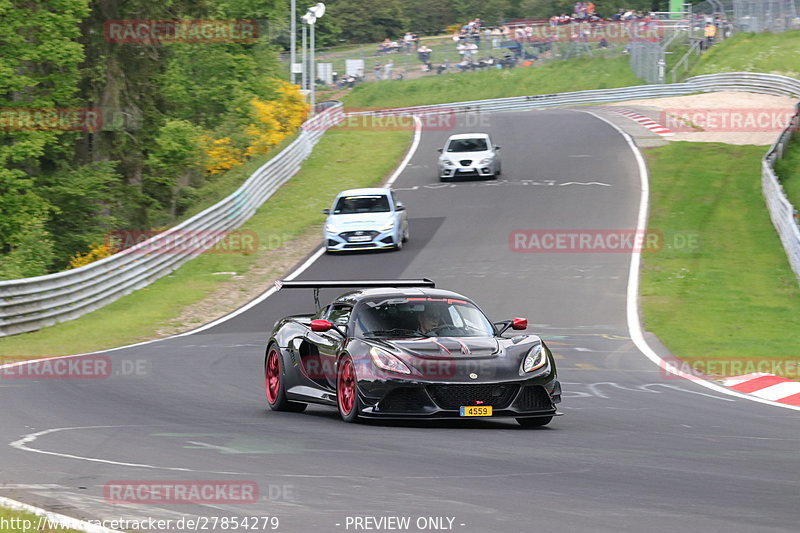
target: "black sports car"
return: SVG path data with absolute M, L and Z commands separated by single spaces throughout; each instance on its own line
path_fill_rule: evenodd
M 471 300 L 454 292 L 435 289 L 431 279 L 416 280 L 364 281 L 278 281 L 278 288 L 313 288 L 316 303 L 320 288 L 360 288 L 346 293 L 313 314 L 289 316 L 277 322 L 268 341 L 265 360 L 266 396 L 272 410 L 301 412 L 310 403 L 337 406 L 344 421 L 351 422 L 359 418 L 391 418 L 514 417 L 524 427 L 544 426 L 557 414 L 555 404 L 560 402 L 561 391 L 552 354 L 541 338 L 535 335 L 502 336 L 508 329 L 523 330 L 527 328 L 527 320 L 519 318 L 492 324 Z

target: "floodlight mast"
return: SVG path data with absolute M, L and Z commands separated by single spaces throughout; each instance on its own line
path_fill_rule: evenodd
M 310 78 L 308 79 L 310 92 L 310 98 L 311 116 L 315 115 L 316 99 L 316 73 L 315 50 L 315 25 L 318 19 L 322 17 L 326 11 L 325 3 L 319 2 L 308 9 L 306 14 L 302 18 L 303 22 L 310 26 Z

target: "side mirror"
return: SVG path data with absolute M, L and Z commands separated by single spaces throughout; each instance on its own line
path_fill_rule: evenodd
M 443 148 L 439 148 L 438 147 L 437 152 L 442 153 L 443 153 Z
M 402 211 L 406 210 L 406 208 L 401 202 L 397 202 L 395 209 L 397 211 Z
M 329 215 L 330 213 L 330 209 L 323 209 L 322 212 L 324 214 Z
M 311 321 L 311 331 L 320 333 L 329 331 L 333 329 L 333 325 L 330 321 L 320 319 L 316 319 Z
M 509 329 L 518 330 L 523 330 L 527 329 L 527 318 L 513 318 L 515 319 L 498 322 L 493 324 L 496 328 L 497 334 L 499 336 L 501 335 Z
M 499 146 L 495 146 L 494 148 L 495 150 L 499 150 L 502 148 Z

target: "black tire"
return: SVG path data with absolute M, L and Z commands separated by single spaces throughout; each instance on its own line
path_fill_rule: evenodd
M 286 397 L 285 393 L 283 363 L 279 348 L 275 345 L 271 344 L 268 349 L 265 359 L 265 392 L 268 404 L 271 410 L 277 411 L 300 412 L 306 410 L 307 404 L 303 403 L 289 401 Z
M 410 237 L 410 230 L 407 224 L 402 240 L 403 243 L 407 243 L 409 241 Z
M 362 408 L 358 393 L 357 377 L 355 371 L 355 366 L 352 359 L 349 355 L 344 355 L 339 361 L 337 368 L 337 405 L 340 415 L 345 422 L 351 423 L 359 421 L 359 415 Z M 344 390 L 349 388 L 349 394 Z
M 553 417 L 549 416 L 547 417 L 525 418 L 516 418 L 516 421 L 524 428 L 535 428 L 542 427 L 548 424 L 552 421 Z

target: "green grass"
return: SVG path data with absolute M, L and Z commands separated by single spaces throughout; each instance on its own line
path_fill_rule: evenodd
M 800 30 L 776 34 L 772 33 L 740 33 L 710 48 L 700 59 L 691 70 L 691 75 L 710 74 L 715 73 L 741 71 L 780 74 L 793 77 L 800 77 Z
M 669 244 L 672 235 L 697 235 L 698 245 L 693 249 L 674 247 L 643 255 L 641 294 L 645 327 L 656 334 L 676 356 L 688 360 L 754 359 L 796 361 L 800 355 L 800 290 L 764 204 L 760 188 L 760 161 L 765 149 L 759 146 L 734 146 L 715 143 L 674 142 L 666 146 L 647 151 L 651 180 L 651 208 L 649 228 L 663 232 Z
M 39 529 L 37 527 L 41 518 L 32 514 L 19 512 L 0 507 L 0 521 L 6 521 L 11 527 L 1 529 L 2 533 L 80 533 L 72 529 L 65 529 L 46 527 Z M 30 523 L 31 527 L 24 527 Z
M 795 131 L 784 153 L 784 157 L 776 162 L 775 169 L 787 196 L 790 201 L 796 208 L 800 207 L 800 135 Z
M 205 183 L 200 187 L 192 191 L 193 197 L 190 205 L 179 221 L 185 220 L 211 206 L 234 192 L 240 186 L 260 167 L 277 155 L 297 138 L 297 133 L 285 139 L 271 150 L 269 154 L 251 159 L 241 166 L 232 169 Z
M 206 254 L 187 263 L 174 273 L 109 305 L 76 320 L 59 324 L 39 331 L 0 339 L 0 355 L 11 356 L 59 355 L 91 351 L 132 343 L 151 338 L 165 322 L 178 316 L 183 308 L 202 299 L 232 276 L 212 274 L 219 272 L 244 272 L 256 261 L 256 254 Z M 344 189 L 377 185 L 393 169 L 408 147 L 411 136 L 411 131 L 329 131 L 322 138 L 300 172 L 279 190 L 241 229 L 256 232 L 262 248 L 275 248 L 289 240 L 315 230 L 325 220 L 321 210 L 328 206 L 337 192 Z
M 493 70 L 428 77 L 400 82 L 386 81 L 358 85 L 343 100 L 347 107 L 397 107 L 455 102 L 460 101 L 596 89 L 612 88 L 636 85 L 643 83 L 630 70 L 628 57 L 621 57 L 604 59 L 593 57 L 547 63 L 542 66 L 522 67 L 506 70 Z

